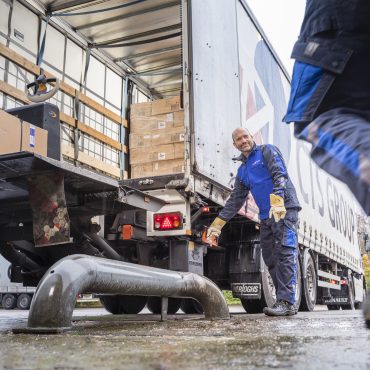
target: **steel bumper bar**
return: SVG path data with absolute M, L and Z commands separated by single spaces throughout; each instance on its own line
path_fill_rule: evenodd
M 78 293 L 85 292 L 105 294 L 114 294 L 171 297 L 186 297 L 196 299 L 203 307 L 206 319 L 229 319 L 230 315 L 227 304 L 221 291 L 213 282 L 206 278 L 189 272 L 178 272 L 84 255 L 72 255 L 64 258 L 52 266 L 45 274 L 38 286 L 32 302 L 29 314 L 27 331 L 34 332 L 54 333 L 70 329 L 72 316 Z

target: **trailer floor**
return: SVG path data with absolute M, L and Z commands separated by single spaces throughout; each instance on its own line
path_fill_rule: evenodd
M 231 321 L 206 321 L 199 315 L 180 315 L 170 316 L 167 322 L 159 322 L 159 316 L 146 314 L 117 316 L 109 315 L 102 309 L 75 309 L 74 314 L 74 329 L 59 336 L 13 334 L 10 328 L 26 326 L 28 312 L 0 310 L 0 369 L 69 369 L 73 370 L 88 369 L 162 370 L 179 369 L 262 369 L 270 368 L 307 369 L 370 369 L 370 330 L 365 328 L 361 311 L 327 311 L 322 309 L 311 313 L 300 313 L 296 316 L 285 318 L 268 318 L 261 314 L 248 316 L 237 307 L 233 307 Z

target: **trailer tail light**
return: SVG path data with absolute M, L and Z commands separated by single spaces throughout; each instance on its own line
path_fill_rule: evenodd
M 182 213 L 180 212 L 174 212 L 170 213 L 166 213 L 154 214 L 154 230 L 168 230 L 181 229 L 183 225 L 182 220 Z

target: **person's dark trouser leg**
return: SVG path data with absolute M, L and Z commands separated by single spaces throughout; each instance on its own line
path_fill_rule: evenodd
M 291 247 L 281 246 L 279 253 L 279 267 L 276 273 L 278 287 L 277 294 L 277 300 L 283 300 L 290 303 L 290 304 L 294 304 L 295 300 L 296 276 L 296 269 L 297 265 L 296 260 L 297 259 L 296 254 L 297 250 Z
M 268 269 L 274 284 L 276 291 L 278 286 L 276 274 L 277 268 L 278 259 L 276 255 L 275 240 L 274 234 L 272 229 L 274 220 L 270 219 L 265 220 L 261 220 L 260 231 L 260 242 L 262 251 L 262 255 L 265 263 Z
M 295 299 L 296 280 L 297 258 L 297 232 L 298 212 L 295 210 L 288 210 L 285 219 L 276 224 L 275 236 L 279 243 L 276 245 L 278 252 L 277 254 L 278 258 L 276 276 L 278 288 L 277 289 L 277 300 L 282 300 L 294 305 Z
M 298 220 L 298 211 L 293 209 L 287 211 L 285 219 L 280 221 L 277 223 L 273 222 L 271 225 L 271 229 L 273 242 L 273 253 L 270 254 L 273 258 L 274 269 L 276 282 L 275 284 L 277 292 L 277 304 L 273 308 L 264 308 L 264 313 L 269 316 L 278 316 L 293 315 L 297 312 L 293 305 L 295 301 L 296 274 L 297 262 L 297 234 L 296 227 Z

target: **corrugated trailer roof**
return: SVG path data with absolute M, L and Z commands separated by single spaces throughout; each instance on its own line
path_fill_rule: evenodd
M 102 0 L 87 1 L 83 0 L 67 1 L 61 1 L 39 0 L 46 14 L 61 18 L 74 30 L 86 40 L 91 50 L 100 49 L 130 76 L 134 76 L 145 84 L 154 95 L 162 96 L 177 95 L 181 88 L 182 78 L 181 43 L 181 0 Z

